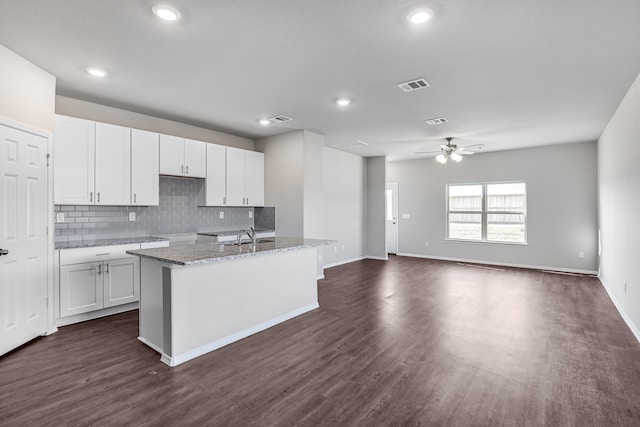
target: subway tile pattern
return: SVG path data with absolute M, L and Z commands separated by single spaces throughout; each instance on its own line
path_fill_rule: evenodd
M 254 226 L 258 228 L 275 229 L 275 208 L 271 207 L 260 208 L 238 207 L 197 207 L 197 181 L 193 179 L 166 177 L 160 177 L 159 194 L 159 206 L 113 206 L 55 205 L 55 213 L 65 213 L 65 223 L 55 223 L 55 242 L 63 242 L 115 238 L 127 238 L 163 234 L 186 233 L 206 231 L 221 231 L 247 228 Z M 136 212 L 136 221 L 129 221 L 129 212 Z M 224 218 L 220 220 L 220 212 L 224 212 Z M 249 217 L 252 212 L 253 218 Z

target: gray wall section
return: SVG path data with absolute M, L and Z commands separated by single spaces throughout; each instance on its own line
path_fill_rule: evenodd
M 333 265 L 361 259 L 364 254 L 363 246 L 364 238 L 364 191 L 365 187 L 364 172 L 364 165 L 365 161 L 362 157 L 324 146 L 324 167 L 323 182 L 324 194 L 323 203 L 325 238 L 338 241 L 337 246 L 329 246 L 324 248 L 325 260 L 326 265 Z
M 399 253 L 436 258 L 453 259 L 594 273 L 597 269 L 597 256 L 596 143 L 591 143 L 566 144 L 527 149 L 478 154 L 465 157 L 461 163 L 441 165 L 432 159 L 392 162 L 388 165 L 388 182 L 398 182 L 399 220 Z M 527 186 L 527 245 L 514 245 L 490 243 L 446 241 L 446 184 L 501 181 L 525 181 Z M 582 251 L 586 256 L 582 259 L 577 256 Z M 403 214 L 409 214 L 411 219 L 403 219 Z
M 386 157 L 369 157 L 365 159 L 366 163 L 366 168 L 365 172 L 366 176 L 366 223 L 365 244 L 366 250 L 365 255 L 368 257 L 386 259 L 387 255 L 386 247 L 385 212 L 386 170 Z
M 277 208 L 276 228 L 279 235 L 297 237 L 302 237 L 304 233 L 304 156 L 303 131 L 297 131 L 262 139 L 256 141 L 256 150 L 265 153 L 265 204 Z
M 640 252 L 640 224 L 638 220 L 640 209 L 640 130 L 639 122 L 640 112 L 640 75 L 636 80 L 623 100 L 598 142 L 598 159 L 599 221 L 601 236 L 600 278 L 605 287 L 636 336 L 640 341 L 640 264 L 637 259 Z
M 309 131 L 304 131 L 304 204 L 303 209 L 304 213 L 303 236 L 306 238 L 323 238 L 324 234 L 323 179 L 324 168 L 323 165 L 323 157 L 324 137 Z
M 55 241 L 61 242 L 109 238 L 132 237 L 162 234 L 187 233 L 203 231 L 216 231 L 246 229 L 254 225 L 260 228 L 272 229 L 275 224 L 275 208 L 221 207 L 197 207 L 197 180 L 161 176 L 159 189 L 160 195 L 159 206 L 138 207 L 128 206 L 55 206 L 55 211 L 65 213 L 65 222 L 56 224 Z M 129 221 L 129 212 L 136 212 L 136 221 Z M 249 211 L 255 214 L 253 218 L 249 218 Z M 220 212 L 224 212 L 224 219 L 220 219 Z

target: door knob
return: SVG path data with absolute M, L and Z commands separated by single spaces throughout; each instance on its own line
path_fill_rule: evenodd
M 0 249 L 0 256 L 7 255 L 9 254 L 9 251 L 6 249 Z

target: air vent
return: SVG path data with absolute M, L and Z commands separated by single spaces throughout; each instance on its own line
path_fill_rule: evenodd
M 356 140 L 352 140 L 354 141 L 349 141 L 341 142 L 331 145 L 333 147 L 339 149 L 349 149 L 358 148 L 363 146 L 367 146 L 368 144 L 362 141 Z
M 273 121 L 271 122 L 282 123 L 287 122 L 293 120 L 292 118 L 282 115 L 279 115 L 271 117 L 267 120 Z
M 448 119 L 447 119 L 444 117 L 438 117 L 440 118 L 435 118 L 427 120 L 424 121 L 429 125 L 437 125 L 441 124 L 448 123 Z
M 422 78 L 414 80 L 398 84 L 398 87 L 404 91 L 405 92 L 409 92 L 429 87 L 431 86 L 429 82 L 428 82 L 423 78 Z

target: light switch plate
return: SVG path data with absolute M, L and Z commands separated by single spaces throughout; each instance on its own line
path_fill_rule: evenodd
M 402 219 L 410 219 L 411 217 L 411 215 L 409 214 L 402 214 Z
M 64 223 L 65 221 L 65 214 L 62 212 L 58 213 L 56 213 L 56 222 L 59 223 Z

